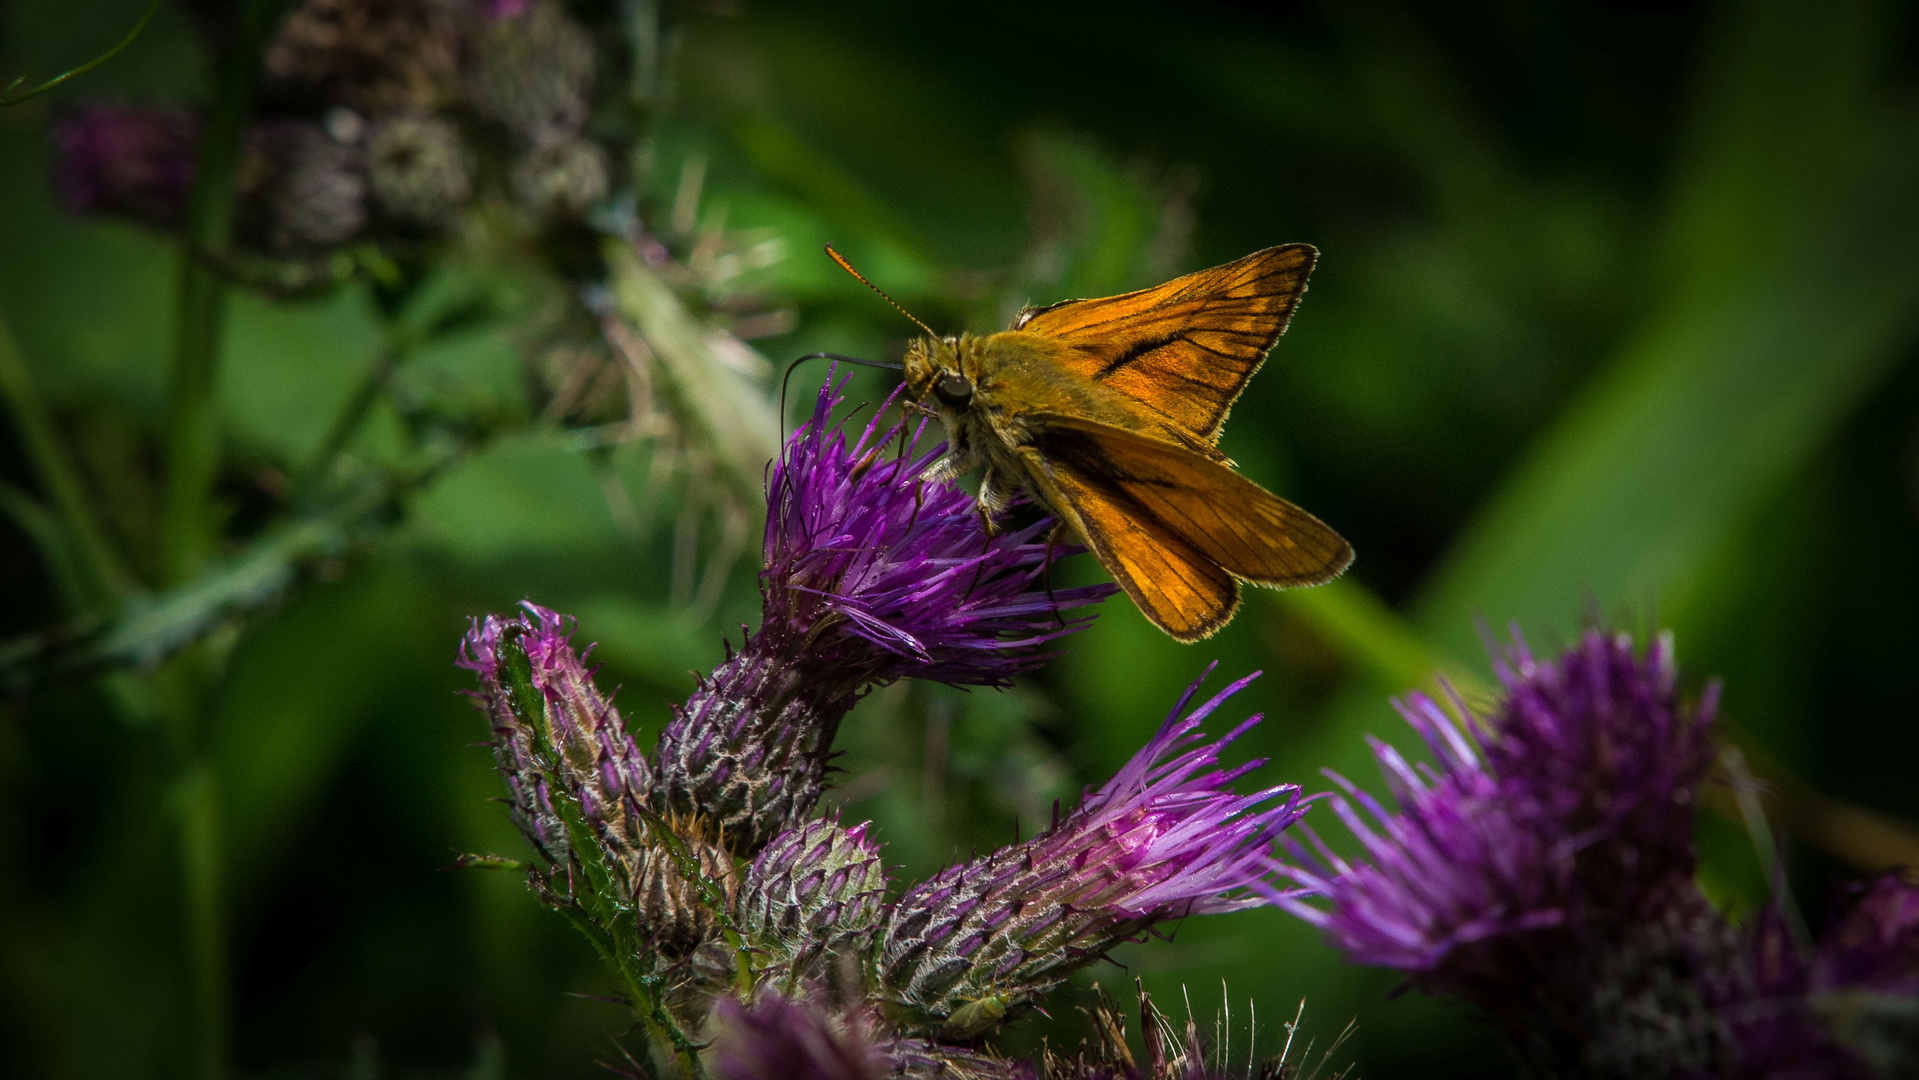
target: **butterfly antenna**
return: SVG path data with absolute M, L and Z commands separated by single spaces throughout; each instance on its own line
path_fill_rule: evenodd
M 825 245 L 825 253 L 844 270 L 881 297 L 908 319 L 920 327 L 928 336 L 936 339 L 940 336 L 927 325 L 909 312 L 888 294 L 875 285 L 856 269 L 829 243 Z
M 780 445 L 784 447 L 787 437 L 785 429 L 787 388 L 792 374 L 803 362 L 818 359 L 827 359 L 837 362 L 886 370 L 903 371 L 903 363 L 875 361 L 828 352 L 814 352 L 797 358 L 789 364 L 782 378 L 779 413 L 781 426 Z

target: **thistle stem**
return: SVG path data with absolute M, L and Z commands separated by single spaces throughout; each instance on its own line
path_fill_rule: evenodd
M 323 436 L 320 443 L 298 478 L 297 485 L 303 490 L 311 490 L 321 482 L 358 431 L 388 386 L 395 370 L 406 354 L 398 348 L 386 347 L 378 352 Z
M 174 583 L 193 576 L 212 549 L 211 493 L 218 466 L 218 422 L 216 398 L 219 341 L 224 328 L 225 286 L 215 269 L 199 253 L 228 250 L 235 215 L 238 175 L 266 31 L 280 4 L 275 0 L 241 0 L 237 37 L 218 60 L 216 95 L 207 114 L 198 154 L 180 260 L 175 330 L 169 391 L 168 468 L 163 543 L 165 576 Z
M 281 6 L 281 0 L 240 0 L 234 38 L 216 61 L 215 92 L 203 126 L 179 264 L 176 322 L 169 383 L 166 486 L 161 539 L 162 583 L 176 586 L 195 577 L 216 548 L 218 525 L 212 504 L 220 457 L 216 391 L 220 343 L 225 325 L 225 287 L 202 253 L 227 251 L 232 235 L 241 163 L 265 37 Z M 201 647 L 176 659 L 161 681 L 172 684 L 173 726 L 181 766 L 177 811 L 188 993 L 189 1075 L 204 1080 L 221 1080 L 228 1072 L 229 989 L 224 935 L 223 828 L 215 770 L 210 758 L 212 693 L 223 665 L 219 650 Z
M 227 1075 L 230 1002 L 227 981 L 222 820 L 217 772 L 209 762 L 202 760 L 189 766 L 177 790 L 180 823 L 180 854 L 186 912 L 186 958 L 191 990 L 189 1042 L 194 1064 L 193 1075 L 211 1080 Z

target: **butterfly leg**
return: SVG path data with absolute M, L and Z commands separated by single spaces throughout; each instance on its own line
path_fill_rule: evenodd
M 951 450 L 926 468 L 919 476 L 919 482 L 915 487 L 915 502 L 914 521 L 922 508 L 925 486 L 930 483 L 948 482 L 970 470 L 977 461 L 975 454 L 965 450 Z
M 1060 527 L 1057 523 L 1053 529 L 1048 530 L 1046 551 L 1043 566 L 1043 580 L 1048 602 L 1060 626 L 1064 629 L 1067 625 L 1054 594 L 1051 575 L 1055 560 L 1056 542 L 1060 533 Z
M 950 449 L 946 454 L 926 468 L 920 476 L 923 481 L 935 483 L 952 480 L 972 470 L 978 462 L 977 455 L 969 449 Z
M 975 505 L 981 519 L 984 543 L 981 562 L 976 570 L 973 588 L 977 587 L 985 566 L 985 555 L 989 554 L 993 537 L 1000 531 L 995 516 L 1005 508 L 1012 498 L 1012 491 L 1004 485 L 999 474 L 989 462 L 983 470 Z
M 983 471 L 976 500 L 976 504 L 982 516 L 983 523 L 989 535 L 997 534 L 996 517 L 1007 507 L 1013 496 L 1012 490 L 1005 485 L 999 472 L 989 463 Z

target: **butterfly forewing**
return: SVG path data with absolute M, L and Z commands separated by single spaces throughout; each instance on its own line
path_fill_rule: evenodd
M 1310 245 L 1296 244 L 1265 249 L 1235 261 L 1151 288 L 1108 298 L 1069 301 L 1023 312 L 1012 329 L 1054 337 L 1069 346 L 1060 361 L 1069 371 L 1105 385 L 1141 403 L 1207 443 L 1216 443 L 1228 411 L 1287 325 L 1303 291 L 1317 253 Z

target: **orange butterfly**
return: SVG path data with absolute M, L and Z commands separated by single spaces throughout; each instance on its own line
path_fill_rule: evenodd
M 1046 507 L 1091 550 L 1150 620 L 1177 640 L 1191 642 L 1208 636 L 1230 621 L 1239 604 L 1239 580 L 1281 588 L 1322 584 L 1342 573 L 1354 558 L 1350 544 L 1317 518 L 1234 472 L 1228 459 L 1215 448 L 1228 411 L 1287 325 L 1317 256 L 1311 245 L 1278 246 L 1144 290 L 1102 299 L 1073 300 L 1023 311 L 1004 333 L 921 338 L 909 345 L 902 364 L 909 394 L 935 400 L 948 434 L 949 452 L 927 472 L 930 478 L 950 478 L 984 466 L 977 501 L 989 518 L 1020 488 Z M 866 280 L 829 247 L 827 253 L 862 282 Z

